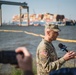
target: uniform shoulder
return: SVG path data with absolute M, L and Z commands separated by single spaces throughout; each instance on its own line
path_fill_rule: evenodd
M 46 44 L 44 40 L 42 40 L 39 45 L 38 48 L 44 49 L 43 48 L 45 49 L 46 48 Z

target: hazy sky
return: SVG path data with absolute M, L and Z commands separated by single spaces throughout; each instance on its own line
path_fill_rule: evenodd
M 24 2 L 28 3 L 30 14 L 36 13 L 35 14 L 41 13 L 45 13 L 58 14 L 65 15 L 65 17 L 71 19 L 75 19 L 76 21 L 76 8 L 75 10 L 76 6 L 76 0 L 4 0 L 7 1 L 11 1 L 16 2 L 14 1 L 19 2 Z M 6 21 L 4 22 L 8 22 L 12 20 L 12 16 L 17 15 L 15 14 L 19 14 L 19 6 L 7 5 L 2 5 L 2 18 L 3 22 Z M 26 13 L 26 10 L 23 9 L 22 13 Z

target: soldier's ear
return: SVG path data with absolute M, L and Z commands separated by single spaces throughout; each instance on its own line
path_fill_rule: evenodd
M 50 31 L 47 31 L 47 34 L 50 35 Z
M 45 29 L 45 34 L 50 35 L 50 29 Z

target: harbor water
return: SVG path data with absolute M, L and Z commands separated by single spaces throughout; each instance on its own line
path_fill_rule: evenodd
M 44 26 L 15 26 L 9 25 L 11 26 L 7 25 L 2 25 L 4 26 L 0 27 L 0 30 L 14 30 L 21 31 L 23 32 L 15 32 L 7 31 L 9 32 L 4 31 L 0 31 L 0 50 L 14 50 L 18 47 L 20 46 L 24 46 L 27 47 L 28 50 L 32 53 L 33 57 L 35 57 L 36 51 L 36 49 L 39 43 L 42 39 L 41 37 L 37 36 L 32 36 L 34 35 L 24 33 L 23 31 L 31 32 L 31 33 L 40 34 L 44 35 Z M 59 36 L 57 37 L 61 38 L 66 39 L 76 40 L 76 26 L 60 26 L 59 28 L 62 30 L 59 32 Z M 64 55 L 66 53 L 62 51 L 58 48 L 58 44 L 60 43 L 64 43 L 62 44 L 66 45 L 68 50 L 72 50 L 76 51 L 76 43 L 72 43 L 59 41 L 54 41 L 53 44 L 55 46 L 57 53 L 59 57 Z

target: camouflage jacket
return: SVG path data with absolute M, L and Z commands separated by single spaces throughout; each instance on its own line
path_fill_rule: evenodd
M 63 58 L 58 59 L 57 56 L 55 49 L 51 42 L 46 41 L 43 39 L 40 43 L 37 49 L 36 55 L 37 69 L 37 75 L 49 75 L 49 71 L 50 73 L 51 71 L 59 69 L 61 66 L 65 61 Z

